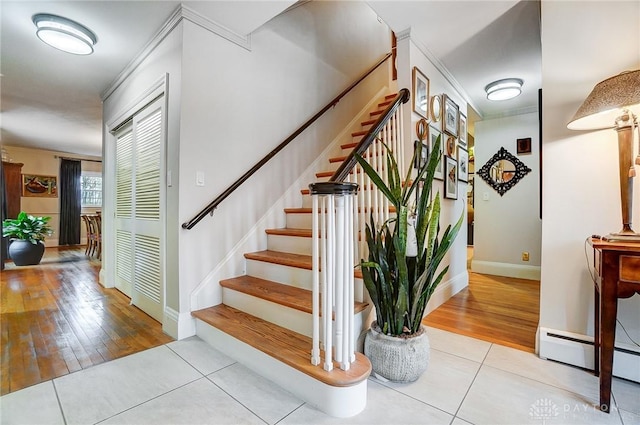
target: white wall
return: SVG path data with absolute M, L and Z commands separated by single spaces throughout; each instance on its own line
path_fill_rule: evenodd
M 541 249 L 541 221 L 539 215 L 540 196 L 539 187 L 539 129 L 537 112 L 481 121 L 475 123 L 475 195 L 474 254 L 472 262 L 472 270 L 476 272 L 531 279 L 540 279 Z M 484 181 L 476 172 L 503 147 L 532 170 L 519 182 L 502 196 Z M 531 138 L 531 153 L 518 155 L 516 145 L 518 138 Z M 529 252 L 529 262 L 522 261 L 522 252 Z
M 179 224 L 190 219 L 250 168 L 390 50 L 391 44 L 389 30 L 363 2 L 309 2 L 275 18 L 251 34 L 251 50 L 246 50 L 188 21 L 184 21 L 181 128 L 180 141 L 180 183 Z M 244 273 L 244 260 L 240 252 L 226 277 L 212 273 L 253 229 L 274 204 L 372 97 L 388 83 L 388 72 L 384 68 L 332 109 L 221 204 L 212 217 L 207 217 L 191 230 L 180 230 L 179 312 L 189 312 L 191 308 L 190 296 L 197 287 L 209 286 L 205 297 L 210 305 L 221 302 L 218 279 Z M 266 235 L 259 231 L 252 247 L 256 250 L 266 248 Z M 196 186 L 196 172 L 204 172 L 205 186 Z M 284 213 L 281 213 L 278 225 L 284 228 Z M 289 207 L 302 206 L 299 198 Z
M 444 181 L 434 180 L 433 193 L 439 193 L 441 200 L 441 211 L 440 224 L 443 231 L 450 224 L 456 223 L 461 214 L 465 214 L 464 222 L 454 243 L 442 262 L 441 267 L 449 264 L 449 270 L 427 307 L 426 314 L 432 311 L 456 293 L 468 285 L 468 274 L 466 269 L 467 253 L 466 199 L 467 183 L 459 181 L 458 186 L 458 198 L 454 200 L 444 198 Z M 412 89 L 412 70 L 415 65 L 429 79 L 430 87 L 430 96 L 445 93 L 458 105 L 461 111 L 466 114 L 467 105 L 463 98 L 430 61 L 421 48 L 410 37 L 400 35 L 398 39 L 398 88 L 405 88 Z M 405 154 L 408 162 L 413 153 L 413 141 L 417 140 L 416 123 L 422 118 L 412 111 L 412 100 L 404 105 L 405 123 Z
M 594 233 L 603 235 L 621 228 L 616 139 L 615 131 L 574 132 L 566 129 L 566 125 L 596 83 L 625 70 L 640 68 L 640 2 L 568 2 L 542 1 L 543 119 L 543 192 L 542 265 L 540 326 L 573 333 L 586 339 L 593 335 L 593 284 L 590 278 L 588 261 L 585 257 L 585 239 Z M 640 341 L 640 296 L 619 301 L 618 319 L 636 341 Z M 618 326 L 616 340 L 617 346 L 629 341 Z M 640 230 L 640 217 L 636 203 L 636 209 L 633 215 L 636 230 Z M 640 185 L 635 185 L 635 199 L 640 200 Z

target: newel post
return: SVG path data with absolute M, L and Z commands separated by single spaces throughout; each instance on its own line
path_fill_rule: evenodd
M 357 226 L 354 222 L 357 216 L 355 197 L 358 190 L 357 183 L 341 182 L 320 182 L 308 185 L 313 199 L 312 214 L 312 265 L 313 277 L 312 300 L 313 323 L 311 363 L 315 365 L 320 364 L 320 340 L 322 336 L 325 355 L 323 368 L 328 371 L 333 370 L 333 355 L 343 370 L 348 370 L 355 359 L 354 298 L 354 263 L 356 244 L 356 232 Z

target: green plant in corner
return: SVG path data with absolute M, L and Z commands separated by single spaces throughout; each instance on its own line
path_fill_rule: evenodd
M 397 163 L 387 146 L 387 184 L 362 156 L 356 154 L 356 159 L 371 180 L 395 208 L 397 216 L 388 220 L 377 228 L 372 216 L 366 227 L 366 239 L 369 251 L 368 259 L 360 262 L 364 283 L 375 307 L 377 324 L 383 333 L 392 336 L 413 335 L 419 331 L 426 306 L 434 291 L 449 269 L 448 265 L 438 273 L 438 267 L 454 241 L 463 223 L 463 213 L 453 226 L 448 225 L 440 237 L 440 216 L 441 208 L 439 191 L 431 200 L 432 185 L 439 155 L 429 155 L 428 161 L 417 171 L 417 176 L 409 186 L 412 169 L 408 170 L 406 178 L 401 180 Z M 408 234 L 415 231 L 417 247 L 407 251 Z M 440 152 L 441 139 L 439 135 L 432 152 Z M 410 217 L 412 197 L 416 191 L 415 208 Z M 419 156 L 423 143 L 419 143 L 412 162 Z
M 48 224 L 50 217 L 39 217 L 28 215 L 23 211 L 21 211 L 16 219 L 5 219 L 3 222 L 3 237 L 8 237 L 12 239 L 24 240 L 29 242 L 34 245 L 41 241 L 44 241 L 45 237 L 52 233 L 52 229 Z

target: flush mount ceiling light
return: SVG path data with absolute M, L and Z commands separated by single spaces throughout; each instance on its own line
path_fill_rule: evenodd
M 80 55 L 87 55 L 93 53 L 93 47 L 97 41 L 95 34 L 91 30 L 76 22 L 66 18 L 49 14 L 37 14 L 32 17 L 33 22 L 37 28 L 37 36 L 45 43 L 57 49 L 70 53 Z
M 521 94 L 521 89 L 523 84 L 523 80 L 515 78 L 508 78 L 495 81 L 489 84 L 484 88 L 488 99 L 494 101 L 511 99 Z

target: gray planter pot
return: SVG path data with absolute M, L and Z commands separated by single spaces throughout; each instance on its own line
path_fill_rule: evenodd
M 8 251 L 10 257 L 16 266 L 35 265 L 39 264 L 43 256 L 45 248 L 44 243 L 40 241 L 36 244 L 33 244 L 28 241 L 19 239 L 13 239 L 10 243 Z
M 376 322 L 373 322 L 365 338 L 364 353 L 371 361 L 373 371 L 378 375 L 390 381 L 397 382 L 412 382 L 418 379 L 428 367 L 430 355 L 430 343 L 423 325 L 416 334 L 408 337 L 399 337 L 389 336 L 382 333 Z

